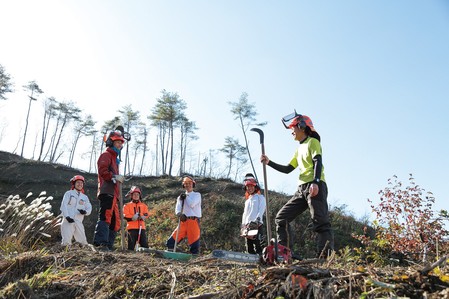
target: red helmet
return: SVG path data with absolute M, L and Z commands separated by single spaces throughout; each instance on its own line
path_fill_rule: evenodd
M 246 179 L 244 182 L 245 187 L 248 186 L 252 186 L 257 187 L 258 185 L 255 179 Z
M 130 190 L 125 196 L 126 197 L 131 197 L 133 193 L 137 193 L 135 192 L 139 193 L 139 197 L 142 198 L 142 193 L 140 188 L 136 186 L 132 186 Z
M 288 128 L 292 128 L 293 127 L 298 126 L 301 128 L 309 127 L 312 130 L 310 131 L 315 131 L 312 120 L 307 116 L 305 115 L 299 115 L 293 119 L 288 127 Z
M 70 181 L 72 184 L 76 184 L 74 183 L 78 180 L 81 180 L 84 184 L 85 182 L 85 180 L 83 176 L 79 175 L 76 175 L 70 179 Z
M 71 185 L 71 190 L 75 189 L 75 185 L 76 181 L 80 180 L 81 181 L 83 182 L 83 187 L 84 187 L 85 181 L 84 177 L 80 175 L 76 175 L 70 179 Z M 83 188 L 82 187 L 81 192 L 84 193 L 84 188 Z
M 295 111 L 295 112 L 285 116 L 281 119 L 284 125 L 287 129 L 297 126 L 301 128 L 309 127 L 312 131 L 316 131 L 314 128 L 312 120 L 308 116 L 299 114 Z

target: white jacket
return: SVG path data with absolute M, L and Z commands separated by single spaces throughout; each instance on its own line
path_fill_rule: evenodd
M 77 221 L 83 222 L 84 216 L 90 215 L 92 211 L 92 206 L 88 198 L 84 193 L 80 192 L 75 189 L 68 191 L 64 194 L 60 209 L 62 213 L 64 218 L 68 216 Z M 78 211 L 79 209 L 86 210 L 86 214 L 83 215 Z
M 176 206 L 175 209 L 175 214 L 177 214 L 181 212 L 187 216 L 187 217 L 191 216 L 195 216 L 199 218 L 203 217 L 202 216 L 201 205 L 202 200 L 201 195 L 199 192 L 192 191 L 191 193 L 186 192 L 186 198 L 184 201 L 184 206 L 182 206 L 182 201 L 178 195 Z
M 249 196 L 249 198 L 245 200 L 245 204 L 244 211 L 242 218 L 242 225 L 245 225 L 253 221 L 257 221 L 257 217 L 259 222 L 263 223 L 263 216 L 265 212 L 266 206 L 266 202 L 265 197 L 261 194 L 257 194 L 257 193 Z

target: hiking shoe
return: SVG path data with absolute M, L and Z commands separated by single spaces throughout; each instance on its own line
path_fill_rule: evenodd
M 100 246 L 96 246 L 97 251 L 108 252 L 112 251 L 108 248 L 108 246 L 106 245 L 98 245 Z
M 292 252 L 291 257 L 292 259 L 300 261 L 304 259 L 298 254 L 294 253 L 293 254 Z

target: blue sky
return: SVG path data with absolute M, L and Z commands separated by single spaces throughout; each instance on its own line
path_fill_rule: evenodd
M 257 106 L 258 120 L 269 122 L 264 129 L 266 154 L 275 162 L 287 165 L 297 146 L 289 132 L 283 128 L 279 118 L 295 110 L 310 116 L 322 138 L 323 158 L 331 205 L 345 205 L 359 218 L 370 212 L 367 198 L 377 201 L 379 190 L 387 186 L 387 180 L 396 174 L 405 183 L 412 172 L 417 183 L 436 197 L 435 209 L 447 209 L 446 173 L 449 166 L 448 122 L 449 67 L 449 3 L 445 1 L 214 1 L 32 1 L 16 0 L 0 2 L 0 26 L 2 33 L 0 44 L 0 63 L 13 78 L 17 91 L 0 104 L 0 150 L 12 151 L 17 146 L 19 130 L 23 130 L 28 102 L 21 86 L 34 79 L 48 96 L 75 102 L 101 124 L 116 115 L 118 109 L 130 104 L 144 116 L 148 115 L 162 89 L 177 93 L 187 102 L 187 116 L 197 123 L 199 140 L 195 144 L 198 152 L 221 148 L 227 135 L 243 140 L 237 123 L 233 119 L 228 102 L 238 100 L 242 92 L 247 92 L 249 101 Z M 268 188 L 291 194 L 296 190 L 298 170 L 287 175 L 268 169 Z M 258 136 L 249 132 L 251 152 L 255 158 L 260 155 Z M 32 127 L 40 126 L 39 115 L 34 115 Z M 29 141 L 26 156 L 31 157 L 33 141 Z M 257 162 L 258 177 L 262 178 L 262 166 Z M 38 103 L 33 103 L 32 112 L 38 110 Z

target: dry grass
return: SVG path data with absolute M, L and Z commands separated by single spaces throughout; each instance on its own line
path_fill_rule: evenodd
M 215 259 L 208 255 L 202 256 L 187 262 L 182 262 L 159 258 L 147 253 L 139 253 L 131 251 L 121 252 L 95 252 L 91 246 L 72 245 L 70 248 L 56 245 L 44 252 L 28 252 L 19 254 L 11 259 L 2 260 L 0 267 L 0 298 L 202 298 L 436 298 L 448 298 L 449 294 L 449 286 L 442 276 L 435 273 L 423 275 L 421 266 L 409 267 L 389 267 L 377 268 L 352 264 L 342 267 L 343 262 L 336 256 L 326 262 L 298 262 L 291 265 L 283 265 L 268 267 L 257 265 L 228 262 Z M 448 271 L 447 266 L 442 266 L 439 271 Z
M 53 197 L 46 197 L 44 192 L 43 192 L 28 205 L 18 195 L 14 196 L 9 196 L 4 203 L 0 205 L 0 252 L 7 254 L 17 252 L 21 252 L 37 248 L 50 239 L 58 232 L 61 219 L 54 216 L 51 211 L 52 207 L 50 203 Z
M 449 269 L 446 256 L 433 265 L 416 264 L 412 263 L 407 266 L 397 266 L 377 267 L 371 264 L 363 263 L 349 250 L 342 251 L 331 256 L 327 261 L 319 260 L 311 260 L 296 262 L 290 265 L 269 266 L 222 261 L 212 258 L 208 253 L 186 262 L 182 262 L 160 258 L 148 253 L 130 251 L 98 252 L 91 246 L 83 246 L 76 244 L 68 247 L 59 245 L 55 238 L 59 235 L 59 219 L 50 212 L 49 198 L 42 194 L 28 205 L 18 197 L 10 197 L 0 207 L 0 298 L 183 298 L 346 298 L 449 298 Z

